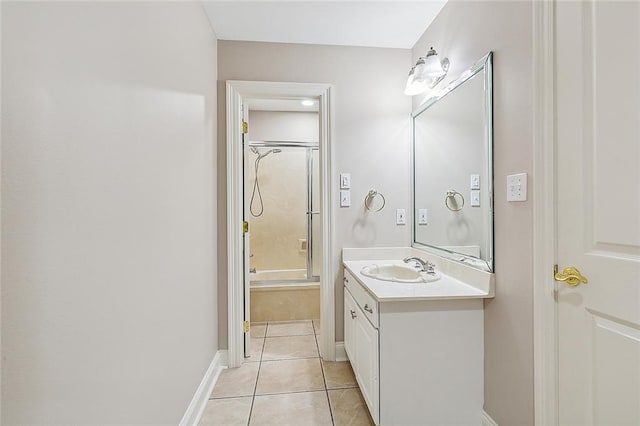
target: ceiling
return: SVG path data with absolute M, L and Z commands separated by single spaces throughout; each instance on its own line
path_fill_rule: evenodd
M 403 1 L 241 1 L 204 1 L 204 7 L 218 39 L 229 40 L 314 44 L 374 47 L 411 49 L 445 4 L 447 0 Z

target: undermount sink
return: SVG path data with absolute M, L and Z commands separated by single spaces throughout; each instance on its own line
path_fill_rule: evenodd
M 379 280 L 406 283 L 422 283 L 435 281 L 439 279 L 440 277 L 437 273 L 429 274 L 419 271 L 419 270 L 409 266 L 394 264 L 373 264 L 364 267 L 361 271 L 362 275 Z

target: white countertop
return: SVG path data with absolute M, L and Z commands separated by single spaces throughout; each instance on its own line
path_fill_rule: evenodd
M 363 267 L 375 264 L 391 264 L 406 265 L 401 259 L 410 253 L 415 256 L 414 248 L 380 250 L 370 249 L 346 249 L 343 253 L 343 264 L 365 288 L 372 295 L 380 302 L 390 301 L 429 300 L 439 300 L 469 298 L 490 298 L 494 296 L 493 283 L 493 274 L 479 271 L 477 272 L 464 270 L 465 265 L 449 265 L 446 259 L 420 253 L 423 259 L 436 263 L 436 272 L 441 276 L 439 280 L 427 283 L 404 283 L 380 280 L 364 276 L 360 272 Z

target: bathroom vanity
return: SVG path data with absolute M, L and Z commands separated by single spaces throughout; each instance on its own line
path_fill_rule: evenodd
M 379 425 L 480 425 L 483 411 L 484 332 L 482 299 L 494 297 L 492 122 L 492 54 L 488 53 L 458 78 L 426 100 L 412 115 L 412 248 L 343 249 L 344 279 L 344 346 L 374 422 Z M 415 265 L 425 271 L 416 273 Z M 414 266 L 412 258 L 420 258 Z
M 382 249 L 343 249 L 344 275 L 344 345 L 359 385 L 372 417 L 377 425 L 393 425 L 416 424 L 424 425 L 465 424 L 480 424 L 483 405 L 483 298 L 493 297 L 493 274 L 475 269 L 411 248 Z M 373 264 L 392 264 L 404 265 L 402 258 L 416 255 L 434 263 L 440 277 L 437 281 L 418 283 L 386 281 L 365 276 L 360 271 Z

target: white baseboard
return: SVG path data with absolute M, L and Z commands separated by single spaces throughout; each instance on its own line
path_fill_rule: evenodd
M 336 361 L 348 361 L 348 359 L 344 346 L 344 342 L 336 342 L 336 352 L 335 350 L 336 357 Z
M 482 413 L 482 426 L 498 426 L 498 424 L 492 419 L 490 415 L 483 410 Z
M 181 426 L 186 426 L 197 425 L 204 411 L 214 386 L 217 381 L 220 374 L 223 369 L 227 368 L 228 363 L 227 358 L 227 350 L 218 350 L 215 355 L 200 384 L 193 397 L 183 417 L 179 424 Z

